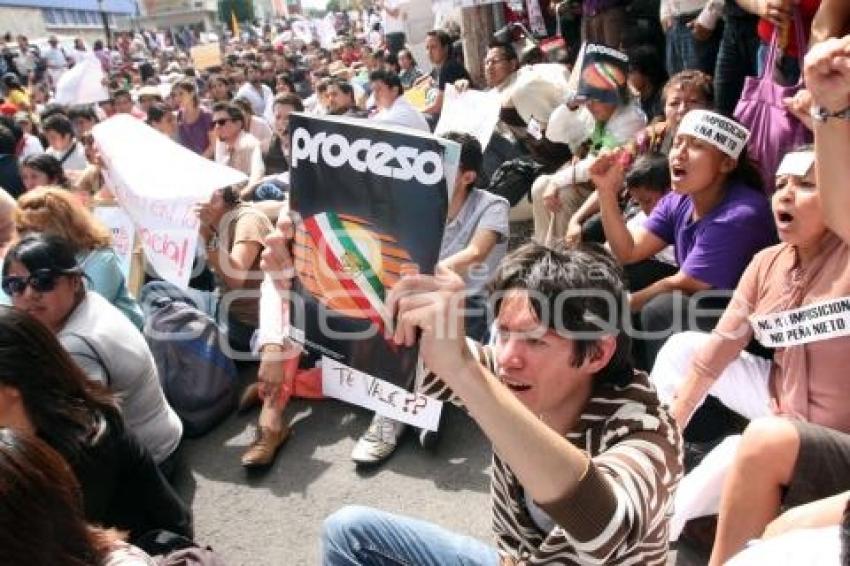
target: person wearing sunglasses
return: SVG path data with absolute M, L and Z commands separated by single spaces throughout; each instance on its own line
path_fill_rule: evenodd
M 213 107 L 213 128 L 217 139 L 214 153 L 215 161 L 243 172 L 249 179 L 248 183 L 249 187 L 261 180 L 265 173 L 265 167 L 263 161 L 261 144 L 257 138 L 245 130 L 246 118 L 244 113 L 240 107 L 232 103 L 228 104 L 218 103 Z M 244 194 L 242 198 L 247 198 L 250 194 Z
M 182 437 L 182 423 L 165 398 L 160 384 L 154 359 L 142 334 L 124 314 L 97 293 L 87 291 L 83 281 L 84 274 L 76 259 L 74 247 L 65 239 L 55 235 L 35 233 L 24 237 L 10 249 L 3 262 L 2 275 L 2 289 L 9 296 L 14 307 L 30 315 L 50 329 L 90 379 L 108 387 L 117 398 L 127 427 L 151 453 L 155 461 L 167 475 L 172 471 L 176 452 Z

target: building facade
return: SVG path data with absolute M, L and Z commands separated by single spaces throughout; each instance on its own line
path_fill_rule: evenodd
M 103 13 L 106 14 L 111 31 L 124 31 L 133 28 L 140 12 L 135 0 L 46 0 L 0 0 L 0 35 L 8 33 L 14 37 L 18 35 L 26 35 L 34 44 L 52 35 L 72 38 L 81 37 L 89 46 L 95 39 L 105 39 L 103 20 Z
M 141 17 L 139 22 L 141 27 L 148 29 L 169 30 L 174 31 L 180 28 L 190 28 L 196 31 L 202 31 L 211 32 L 216 30 L 218 26 L 217 9 L 217 0 L 140 0 Z

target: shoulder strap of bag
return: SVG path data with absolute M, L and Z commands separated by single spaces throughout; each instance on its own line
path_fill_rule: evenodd
M 62 166 L 67 160 L 75 151 L 77 146 L 77 142 L 75 140 L 68 150 L 62 157 L 59 161 L 59 165 Z
M 801 72 L 799 84 L 802 84 L 803 80 L 802 71 L 804 67 L 804 53 L 806 42 L 803 30 L 803 21 L 799 6 L 793 7 L 793 14 L 792 19 L 797 41 L 798 61 Z M 773 75 L 778 64 L 778 56 L 780 51 L 778 46 L 779 36 L 779 28 L 774 25 L 769 48 L 768 56 L 765 63 L 764 72 L 761 78 L 763 80 L 773 80 Z

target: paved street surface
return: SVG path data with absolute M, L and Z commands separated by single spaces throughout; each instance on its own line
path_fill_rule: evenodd
M 265 474 L 247 474 L 239 464 L 240 455 L 251 440 L 257 412 L 231 417 L 205 437 L 184 442 L 184 463 L 176 478 L 178 489 L 194 510 L 196 540 L 217 550 L 230 566 L 319 565 L 319 537 L 322 519 L 344 504 L 362 504 L 416 516 L 486 541 L 490 539 L 490 520 L 488 472 L 491 455 L 490 446 L 473 422 L 451 406 L 444 416 L 442 437 L 433 453 L 419 447 L 416 435 L 406 434 L 399 449 L 387 463 L 372 471 L 358 472 L 348 457 L 358 437 L 367 427 L 371 416 L 363 410 L 332 400 L 315 402 L 295 401 L 287 412 L 295 421 L 294 432 L 272 468 Z M 679 557 L 679 565 L 694 566 L 702 563 Z

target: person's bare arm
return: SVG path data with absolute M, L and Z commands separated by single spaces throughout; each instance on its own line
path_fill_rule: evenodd
M 502 236 L 496 232 L 488 229 L 483 229 L 475 232 L 469 244 L 463 249 L 449 257 L 440 261 L 440 265 L 453 271 L 463 277 L 471 267 L 477 264 L 483 263 Z
M 814 120 L 814 129 L 817 178 L 825 224 L 846 243 L 850 243 L 850 192 L 847 185 L 850 174 L 850 119 L 830 118 L 824 122 Z M 835 112 L 850 108 L 850 35 L 841 39 L 831 39 L 815 45 L 806 57 L 805 78 L 808 90 L 812 93 L 813 102 L 830 112 Z

